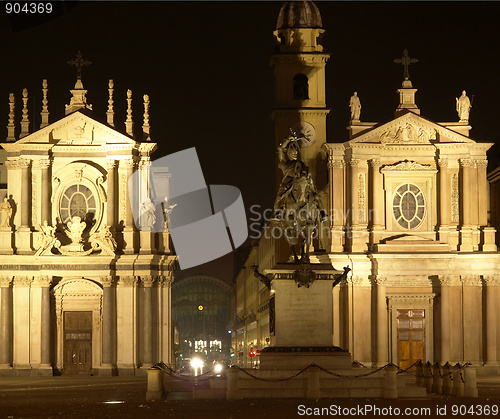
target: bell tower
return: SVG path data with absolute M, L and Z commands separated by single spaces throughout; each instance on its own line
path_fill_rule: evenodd
M 281 8 L 274 33 L 277 42 L 276 51 L 271 60 L 275 81 L 275 107 L 272 113 L 272 118 L 275 123 L 276 145 L 280 144 L 289 133 L 290 129 L 305 136 L 302 145 L 301 153 L 304 160 L 309 167 L 319 189 L 323 188 L 326 184 L 326 164 L 320 164 L 325 157 L 321 147 L 326 141 L 326 118 L 330 110 L 326 108 L 325 75 L 325 67 L 330 55 L 324 52 L 322 46 L 318 42 L 323 33 L 321 17 L 318 8 L 312 1 L 304 0 L 285 2 Z M 280 172 L 277 178 L 279 186 Z

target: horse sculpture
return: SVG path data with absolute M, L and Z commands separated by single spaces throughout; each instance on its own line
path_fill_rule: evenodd
M 318 199 L 316 189 L 313 181 L 309 174 L 304 172 L 299 171 L 300 165 L 297 165 L 297 169 L 295 175 L 292 180 L 290 188 L 284 193 L 281 201 L 282 205 L 282 212 L 281 217 L 277 220 L 290 247 L 295 263 L 309 263 L 309 255 L 313 232 L 326 218 L 321 219 L 322 209 L 318 204 Z M 299 259 L 296 249 L 298 243 L 300 247 L 301 258 Z

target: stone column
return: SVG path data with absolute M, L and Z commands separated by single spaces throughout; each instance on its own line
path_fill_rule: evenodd
M 450 328 L 451 324 L 450 317 L 450 288 L 452 280 L 450 276 L 439 276 L 440 289 L 441 293 L 440 311 L 441 319 L 441 331 L 440 335 L 441 339 L 441 362 L 444 363 L 450 361 L 450 357 L 451 351 L 450 352 L 451 339 Z
M 497 351 L 497 316 L 496 314 L 498 301 L 497 300 L 497 288 L 498 282 L 496 277 L 492 276 L 483 277 L 486 287 L 486 320 L 485 324 L 486 328 L 486 366 L 498 366 Z
M 113 323 L 114 319 L 113 312 L 114 314 L 114 307 L 113 290 L 114 278 L 108 276 L 106 277 L 101 277 L 100 281 L 103 287 L 102 316 L 103 319 L 102 324 L 102 367 L 105 371 L 104 374 L 111 376 L 114 358 L 114 340 L 115 332 Z
M 350 216 L 351 223 L 351 227 L 359 226 L 358 205 L 358 181 L 359 167 L 358 167 L 360 160 L 358 159 L 352 159 L 349 161 L 350 169 L 350 206 L 351 218 Z
M 131 190 L 129 188 L 129 184 L 128 182 L 133 173 L 135 165 L 135 163 L 131 158 L 126 160 L 120 160 L 120 167 L 124 167 L 124 171 L 121 171 L 120 201 L 120 205 L 122 208 L 122 212 L 124 220 L 124 226 L 123 235 L 125 244 L 124 253 L 130 254 L 135 252 L 135 231 L 133 214 L 130 197 Z M 139 198 L 137 191 L 134 191 L 135 195 Z
M 488 222 L 488 199 L 489 191 L 488 193 L 489 183 L 487 177 L 487 165 L 488 163 L 486 159 L 482 160 L 477 160 L 476 164 L 478 171 L 478 190 L 479 198 L 478 196 L 479 215 L 478 220 L 480 226 L 486 226 Z
M 0 289 L 1 295 L 0 310 L 0 369 L 10 369 L 12 362 L 12 292 L 11 287 L 12 277 L 0 277 Z
M 159 357 L 164 363 L 173 362 L 173 358 L 171 348 L 172 325 L 171 312 L 171 302 L 170 298 L 171 294 L 172 272 L 165 272 L 159 279 L 159 285 L 158 289 L 159 295 L 160 325 L 160 338 L 159 345 L 160 355 Z
M 143 351 L 142 368 L 150 368 L 153 364 L 152 341 L 153 332 L 152 311 L 152 289 L 154 282 L 154 277 L 150 276 L 145 276 L 140 278 L 143 284 L 144 294 L 143 309 L 144 307 L 143 316 L 143 325 L 144 329 L 143 338 Z
M 31 159 L 19 159 L 18 163 L 21 169 L 21 228 L 29 229 L 30 213 L 30 196 L 31 188 L 30 175 L 30 171 Z
M 371 188 L 373 208 L 369 209 L 369 224 L 371 224 L 371 243 L 374 247 L 380 240 L 380 231 L 384 229 L 385 222 L 384 217 L 384 199 L 383 176 L 381 172 L 380 173 L 381 162 L 379 158 L 368 160 L 371 168 Z
M 374 281 L 376 285 L 377 301 L 377 321 L 376 325 L 377 347 L 377 366 L 382 366 L 387 364 L 388 360 L 388 341 L 389 337 L 388 330 L 388 314 L 386 296 L 386 278 L 381 277 L 377 277 Z
M 330 251 L 333 252 L 344 252 L 344 234 L 343 230 L 345 221 L 344 216 L 344 176 L 345 164 L 343 160 L 335 160 L 331 157 L 328 162 L 328 167 L 330 174 L 330 197 L 331 206 L 330 210 L 331 224 L 332 227 L 331 232 L 332 233 Z
M 117 205 L 115 183 L 116 185 L 116 178 L 115 174 L 117 165 L 116 160 L 112 159 L 113 160 L 107 160 L 107 200 L 106 204 L 107 208 L 107 224 L 111 230 L 114 230 L 116 221 L 116 217 L 115 217 Z
M 340 332 L 341 328 L 340 315 L 340 284 L 332 288 L 333 313 L 333 345 L 341 347 Z
M 462 177 L 461 200 L 463 204 L 463 219 L 460 236 L 461 240 L 459 251 L 473 252 L 472 237 L 472 225 L 471 206 L 474 202 L 471 191 L 471 170 L 473 163 L 471 159 L 460 159 L 460 163 L 462 170 Z
M 123 373 L 130 374 L 135 374 L 135 370 L 137 366 L 137 345 L 138 339 L 137 332 L 137 277 L 133 276 L 121 276 L 117 282 L 116 295 L 116 301 L 117 307 L 116 311 L 117 327 L 117 344 L 116 351 L 118 375 Z
M 50 226 L 52 224 L 51 213 L 50 209 L 51 203 L 51 186 L 49 178 L 50 159 L 41 159 L 39 163 L 41 170 L 41 195 L 40 199 L 41 211 L 41 217 L 40 224 L 43 224 L 44 221 L 47 220 Z
M 444 158 L 440 158 L 438 161 L 439 167 L 439 182 L 440 216 L 440 227 L 449 226 L 450 222 L 450 197 L 448 173 L 448 159 Z
M 41 288 L 41 368 L 51 368 L 50 350 L 51 334 L 50 325 L 51 327 L 50 300 L 50 286 L 52 282 L 52 277 L 48 276 L 43 276 L 36 279 Z

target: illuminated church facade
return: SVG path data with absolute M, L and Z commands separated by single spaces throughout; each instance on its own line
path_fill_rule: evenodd
M 124 374 L 137 375 L 158 361 L 170 362 L 172 334 L 170 290 L 176 258 L 170 250 L 168 230 L 162 233 L 139 230 L 134 222 L 133 206 L 141 204 L 129 199 L 128 179 L 135 170 L 147 168 L 157 144 L 150 141 L 148 112 L 150 99 L 144 95 L 145 116 L 141 141 L 134 139 L 131 105 L 132 91 L 127 92 L 128 109 L 125 134 L 120 132 L 115 127 L 113 104 L 113 82 L 109 83 L 109 105 L 105 124 L 94 119 L 79 75 L 63 119 L 49 123 L 47 81 L 43 82 L 42 122 L 39 130 L 29 133 L 28 93 L 25 89 L 18 103 L 22 104 L 21 129 L 18 136 L 15 127 L 16 98 L 11 93 L 8 136 L 2 145 L 6 171 L 7 187 L 0 209 L 0 288 L 0 375 L 48 375 L 63 373 Z M 163 222 L 162 214 L 157 213 L 158 222 Z
M 271 59 L 274 72 L 276 105 L 273 113 L 276 129 L 276 146 L 281 143 L 291 128 L 305 137 L 302 144 L 302 157 L 311 169 L 330 216 L 329 232 L 315 241 L 311 263 L 332 264 L 337 270 L 349 265 L 352 271 L 347 280 L 332 289 L 333 313 L 333 345 L 349 350 L 353 360 L 368 366 L 381 366 L 390 362 L 405 367 L 420 359 L 426 362 L 471 362 L 485 372 L 498 372 L 500 357 L 500 325 L 498 306 L 500 299 L 499 256 L 495 242 L 495 229 L 489 226 L 489 184 L 487 178 L 487 150 L 494 144 L 477 142 L 469 137 L 468 108 L 461 110 L 456 122 L 436 123 L 421 115 L 415 99 L 416 91 L 408 76 L 407 66 L 411 61 L 406 52 L 400 61 L 405 67 L 405 78 L 398 92 L 400 100 L 393 119 L 385 124 L 364 122 L 352 106 L 348 140 L 328 143 L 326 129 L 325 67 L 329 57 L 319 42 L 323 30 L 319 10 L 313 2 L 285 2 L 280 12 L 276 31 L 277 51 Z M 233 345 L 237 353 L 236 362 L 242 366 L 251 366 L 255 361 L 247 355 L 268 346 L 272 337 L 269 327 L 274 315 L 269 303 L 272 292 L 254 276 L 251 267 L 256 265 L 261 273 L 272 273 L 276 266 L 290 261 L 286 242 L 268 233 L 252 249 L 243 269 L 238 274 L 233 298 L 235 310 Z

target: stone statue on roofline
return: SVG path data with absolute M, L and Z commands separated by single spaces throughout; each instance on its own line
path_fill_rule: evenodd
M 468 122 L 469 118 L 470 109 L 472 108 L 472 104 L 466 93 L 465 89 L 464 91 L 463 89 L 462 94 L 459 98 L 456 98 L 456 108 L 459 118 L 460 122 Z
M 354 92 L 353 96 L 351 96 L 349 105 L 351 114 L 350 120 L 353 121 L 360 121 L 361 103 L 359 97 L 357 96 L 357 92 Z

